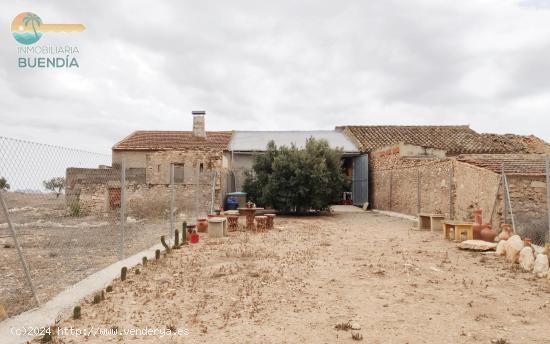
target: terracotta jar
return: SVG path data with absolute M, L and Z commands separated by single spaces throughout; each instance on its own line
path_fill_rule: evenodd
M 501 224 L 501 232 L 499 236 L 501 240 L 508 240 L 512 235 L 512 231 L 511 227 L 507 224 Z
M 208 223 L 207 219 L 203 218 L 201 218 L 197 220 L 197 231 L 200 233 L 206 233 L 208 229 Z
M 493 230 L 491 224 L 487 224 L 483 225 L 483 228 L 480 233 L 481 240 L 489 242 L 494 242 L 495 238 L 497 235 L 496 231 Z
M 481 231 L 483 230 L 482 219 L 482 209 L 478 208 L 474 210 L 474 215 L 473 234 L 473 239 L 476 240 L 480 240 L 481 238 Z

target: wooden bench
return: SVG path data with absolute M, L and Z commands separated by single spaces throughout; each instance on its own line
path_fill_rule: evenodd
M 442 222 L 444 219 L 444 215 L 442 214 L 433 214 L 422 213 L 418 214 L 418 230 L 429 230 L 433 231 L 438 230 L 441 228 Z
M 466 233 L 468 240 L 473 240 L 473 222 L 454 221 L 446 220 L 442 223 L 443 235 L 444 239 L 449 239 L 450 228 L 454 228 L 454 241 L 460 241 L 461 235 L 462 233 Z

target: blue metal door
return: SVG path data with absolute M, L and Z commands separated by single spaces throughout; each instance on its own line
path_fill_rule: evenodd
M 367 154 L 355 157 L 354 156 L 353 163 L 352 190 L 352 197 L 354 205 L 361 206 L 366 202 L 368 202 L 368 155 Z

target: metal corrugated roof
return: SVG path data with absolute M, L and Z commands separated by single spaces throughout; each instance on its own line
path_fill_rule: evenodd
M 344 134 L 338 131 L 330 130 L 320 130 L 316 131 L 235 131 L 229 145 L 229 150 L 236 151 L 265 151 L 267 145 L 269 141 L 273 140 L 277 146 L 289 146 L 293 143 L 300 148 L 304 147 L 306 140 L 312 137 L 316 139 L 323 139 L 327 140 L 332 148 L 341 148 L 348 153 L 358 153 L 359 151 L 352 141 Z

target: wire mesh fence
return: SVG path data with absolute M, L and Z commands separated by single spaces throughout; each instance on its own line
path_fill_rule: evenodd
M 111 165 L 111 155 L 95 153 L 8 138 L 0 137 L 0 181 L 1 197 L 6 206 L 6 212 L 0 209 L 0 302 L 11 317 L 47 301 L 63 290 L 101 269 L 123 258 L 133 255 L 158 243 L 161 235 L 172 239 L 176 228 L 180 229 L 183 221 L 192 223 L 219 207 L 224 185 L 221 173 L 198 162 L 189 165 L 185 178 L 180 177 L 177 164 L 168 163 L 169 179 L 162 182 L 148 181 L 145 167 L 127 167 L 126 159 Z M 24 273 L 27 266 L 28 276 Z

